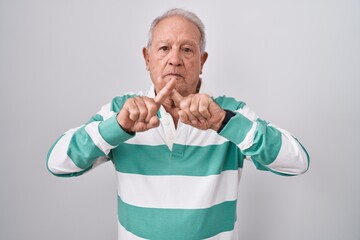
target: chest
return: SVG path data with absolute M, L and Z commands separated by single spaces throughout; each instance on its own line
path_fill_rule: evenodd
M 179 175 L 202 176 L 218 174 L 226 170 L 235 170 L 242 168 L 244 156 L 240 152 L 235 145 L 212 130 L 203 131 L 179 122 L 176 129 L 170 115 L 163 115 L 160 119 L 160 126 L 145 132 L 138 133 L 132 138 L 112 150 L 112 157 L 116 170 L 120 172 L 148 175 Z

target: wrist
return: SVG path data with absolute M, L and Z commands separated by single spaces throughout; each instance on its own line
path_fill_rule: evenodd
M 133 135 L 136 133 L 130 130 L 132 129 L 127 128 L 125 122 L 124 124 L 124 120 L 123 122 L 120 115 L 120 111 L 118 114 L 117 112 L 116 119 L 118 124 L 122 130 L 131 135 Z
M 218 131 L 220 129 L 223 122 L 225 118 L 226 114 L 225 110 L 221 109 L 223 110 L 218 114 L 215 114 L 218 116 L 218 120 L 215 121 L 211 128 L 212 129 L 215 131 Z

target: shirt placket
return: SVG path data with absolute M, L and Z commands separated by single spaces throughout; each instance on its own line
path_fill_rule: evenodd
M 161 116 L 160 120 L 162 124 L 164 132 L 164 141 L 171 151 L 172 150 L 174 141 L 176 135 L 176 131 L 174 123 L 172 118 L 170 114 L 166 112 L 164 108 L 161 105 L 160 112 Z
M 169 148 L 171 152 L 171 158 L 174 160 L 178 159 L 182 159 L 185 149 L 185 145 L 183 144 L 178 144 L 176 143 L 178 138 L 180 138 L 179 134 L 186 134 L 186 125 L 183 124 L 179 121 L 176 129 L 174 123 L 172 116 L 168 113 L 165 110 L 161 105 L 160 112 L 161 116 L 160 120 L 162 124 L 164 131 L 164 140 L 166 144 Z

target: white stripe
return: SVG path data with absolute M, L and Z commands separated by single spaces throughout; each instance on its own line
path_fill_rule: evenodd
M 282 142 L 280 150 L 277 157 L 271 164 L 267 165 L 270 169 L 281 173 L 292 174 L 299 174 L 303 173 L 307 170 L 308 166 L 308 160 L 306 154 L 298 142 L 285 130 L 276 127 L 281 133 L 282 138 Z
M 152 176 L 136 174 L 132 174 L 117 172 L 118 188 L 118 193 L 122 200 L 129 204 L 141 207 L 158 208 L 189 209 L 194 209 L 207 208 L 225 201 L 231 201 L 236 200 L 238 191 L 237 187 L 241 174 L 241 169 L 237 170 L 230 170 L 222 172 L 220 175 L 200 176 Z
M 48 166 L 50 171 L 56 174 L 65 174 L 83 171 L 84 169 L 78 168 L 66 153 L 70 143 L 70 141 L 75 131 L 80 128 L 79 126 L 79 128 L 71 129 L 64 134 L 59 140 L 56 144 L 54 148 L 53 148 L 48 160 Z
M 161 119 L 160 117 L 161 125 L 161 135 L 164 141 L 170 150 L 172 150 L 173 145 L 175 137 L 176 137 L 177 130 L 176 130 L 174 122 L 172 116 L 168 113 L 166 111 L 162 105 L 160 108 Z M 179 129 L 180 122 L 178 122 L 178 127 Z
M 200 130 L 185 124 L 181 124 L 179 127 L 178 131 L 182 130 L 187 132 L 183 134 L 179 133 L 177 133 L 178 138 L 177 136 L 175 143 L 184 145 L 193 146 L 201 146 L 218 145 L 222 144 L 228 141 L 228 140 L 220 135 L 216 132 L 212 130 Z M 182 129 L 179 129 L 181 125 Z
M 113 116 L 116 113 L 113 111 L 111 111 L 111 103 L 107 103 L 109 104 L 104 105 L 98 113 L 100 115 L 103 117 L 103 120 L 106 120 Z
M 137 236 L 128 231 L 118 222 L 118 240 L 143 240 L 144 238 L 137 237 Z
M 92 169 L 93 169 L 102 164 L 108 161 L 109 160 L 106 156 L 102 156 L 98 158 L 97 158 L 94 163 L 93 162 Z
M 237 110 L 236 112 L 238 112 L 247 118 L 252 121 L 256 121 L 258 118 L 258 117 L 255 113 L 255 112 L 250 109 L 246 104 L 243 108 Z
M 238 224 L 239 223 L 235 222 L 234 229 L 231 231 L 223 232 L 216 235 L 212 237 L 205 239 L 208 240 L 238 240 L 239 238 Z
M 125 141 L 125 143 L 130 144 L 135 144 L 153 146 L 164 145 L 165 143 L 162 137 L 160 137 L 164 134 L 162 128 L 158 127 L 157 128 L 153 128 L 148 130 L 144 132 L 137 132 L 135 136 Z
M 98 121 L 94 122 L 92 122 L 85 127 L 85 130 L 88 134 L 96 146 L 106 155 L 110 152 L 110 150 L 116 147 L 109 144 L 104 140 L 99 131 L 99 126 L 100 122 Z
M 257 124 L 256 122 L 253 122 L 253 124 L 251 128 L 246 135 L 244 139 L 238 146 L 241 150 L 245 150 L 251 147 L 253 144 L 254 139 L 256 130 Z
M 139 132 L 132 138 L 128 139 L 125 143 L 131 144 L 135 144 L 152 146 L 167 145 L 171 150 L 172 146 L 172 143 L 180 144 L 190 146 L 200 146 L 219 145 L 224 143 L 228 141 L 227 139 L 221 136 L 212 130 L 199 130 L 181 122 L 179 122 L 176 131 L 175 129 L 172 118 L 164 113 L 160 113 L 163 115 L 160 119 L 160 126 L 156 128 L 150 129 L 144 132 Z
M 205 131 L 197 129 L 183 123 L 179 122 L 177 130 L 172 131 L 171 126 L 168 119 L 164 118 L 160 118 L 161 125 L 160 127 L 154 128 L 144 132 L 139 132 L 132 138 L 128 139 L 125 143 L 132 144 L 146 145 L 151 146 L 155 146 L 167 144 L 171 150 L 172 143 L 167 143 L 172 140 L 177 144 L 180 144 L 190 146 L 199 146 L 220 145 L 229 140 L 221 136 L 214 131 L 210 130 Z

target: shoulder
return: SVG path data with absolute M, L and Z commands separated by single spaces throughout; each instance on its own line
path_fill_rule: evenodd
M 138 96 L 145 95 L 141 92 L 140 92 L 136 94 L 134 93 L 127 93 L 123 95 L 119 96 L 113 97 L 111 101 L 101 107 L 101 109 L 87 122 L 89 123 L 95 121 L 103 121 L 108 119 L 118 112 L 120 111 L 127 99 L 132 98 Z
M 232 97 L 230 97 L 223 95 L 224 96 L 212 97 L 213 99 L 221 108 L 230 110 L 235 111 L 244 108 L 244 107 L 246 104 L 245 102 L 238 100 Z

